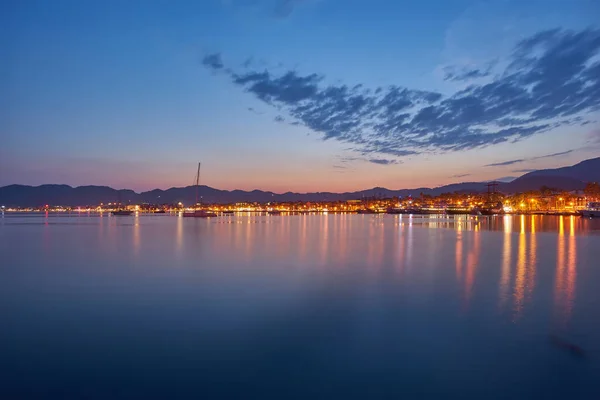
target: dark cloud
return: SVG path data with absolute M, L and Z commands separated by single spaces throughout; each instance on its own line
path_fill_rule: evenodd
M 285 118 L 279 115 L 274 118 L 275 122 L 284 122 L 285 120 Z
M 526 173 L 536 171 L 536 169 L 517 169 L 519 170 L 514 170 L 511 172 L 516 173 Z
M 503 71 L 498 71 L 492 79 L 484 84 L 473 84 L 449 96 L 443 96 L 439 93 L 405 88 L 393 85 L 372 90 L 361 85 L 327 84 L 324 76 L 316 74 L 304 75 L 294 71 L 277 74 L 267 69 L 250 71 L 240 74 L 223 69 L 220 57 L 208 56 L 203 64 L 214 71 L 222 71 L 237 85 L 279 111 L 288 114 L 290 123 L 304 126 L 317 133 L 325 140 L 335 140 L 351 144 L 353 150 L 365 155 L 377 154 L 398 157 L 422 153 L 458 151 L 480 148 L 501 143 L 513 143 L 560 126 L 589 121 L 589 115 L 600 110 L 600 29 L 589 29 L 577 32 L 557 29 L 538 33 L 517 43 Z M 481 75 L 485 68 L 470 75 Z M 512 163 L 497 163 L 504 166 Z
M 512 160 L 501 162 L 484 165 L 484 167 L 488 167 L 503 166 L 510 165 L 523 162 L 527 160 L 525 159 L 514 159 L 516 160 Z
M 572 153 L 577 149 L 571 149 L 564 151 L 550 154 L 539 156 L 532 157 L 525 159 L 518 159 L 501 162 L 484 165 L 484 167 L 488 167 L 503 166 L 510 165 L 527 161 L 556 157 Z M 512 171 L 515 172 L 520 172 L 518 171 Z
M 474 79 L 486 77 L 491 75 L 492 69 L 496 63 L 496 59 L 495 61 L 489 63 L 483 68 L 471 68 L 463 66 L 447 66 L 443 68 L 444 74 L 444 80 L 449 81 L 466 81 Z
M 214 70 L 220 70 L 224 68 L 224 65 L 222 61 L 220 53 L 214 53 L 212 54 L 206 55 L 202 60 L 202 64 L 207 67 Z
M 575 149 L 570 149 L 570 150 L 559 152 L 541 156 L 531 158 L 531 160 L 535 160 L 539 159 L 550 158 L 564 155 L 569 154 L 575 151 Z
M 309 99 L 318 94 L 318 83 L 322 78 L 315 74 L 302 77 L 297 75 L 294 71 L 288 72 L 282 76 L 275 78 L 267 71 L 262 72 L 252 72 L 241 75 L 233 74 L 234 83 L 245 87 L 248 92 L 252 93 L 265 102 L 270 104 L 293 105 Z
M 466 177 L 472 175 L 468 173 L 465 174 L 459 174 L 451 176 L 451 178 L 461 178 Z
M 251 107 L 248 107 L 247 110 L 258 115 L 263 115 L 264 113 L 257 110 Z
M 399 160 L 381 159 L 368 159 L 368 162 L 381 165 L 391 165 L 400 163 L 397 161 Z

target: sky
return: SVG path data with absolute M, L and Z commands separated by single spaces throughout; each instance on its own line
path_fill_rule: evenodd
M 19 0 L 0 3 L 0 184 L 105 185 L 139 191 L 192 185 L 198 161 L 202 163 L 201 183 L 220 189 L 269 190 L 277 192 L 350 191 L 379 187 L 398 189 L 517 177 L 531 170 L 569 165 L 600 155 L 600 2 L 596 0 L 438 0 L 402 1 L 364 0 L 217 0 L 41 1 Z

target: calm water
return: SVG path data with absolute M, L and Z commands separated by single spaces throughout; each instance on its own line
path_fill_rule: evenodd
M 208 220 L 179 218 L 172 216 L 102 217 L 82 216 L 5 216 L 0 222 L 0 398 L 303 398 L 431 398 L 507 399 L 532 398 L 599 399 L 600 391 L 600 221 L 576 217 L 420 218 L 362 215 L 253 216 L 220 217 Z M 552 341 L 552 336 L 580 347 L 582 355 Z

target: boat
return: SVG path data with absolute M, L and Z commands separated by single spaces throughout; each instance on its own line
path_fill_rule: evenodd
M 154 210 L 153 213 L 163 214 L 167 212 L 163 209 L 158 209 L 160 210 Z
M 281 215 L 281 211 L 277 210 L 271 210 L 266 212 L 270 215 Z
M 193 217 L 200 218 L 215 217 L 218 215 L 217 214 L 211 211 L 200 209 L 195 209 L 197 210 L 186 211 L 183 213 L 183 217 Z
M 589 218 L 600 217 L 600 202 L 591 202 L 587 203 L 586 208 L 582 210 L 580 210 L 580 214 L 584 217 Z
M 487 189 L 487 199 L 486 203 L 482 206 L 475 207 L 473 211 L 477 215 L 484 215 L 488 216 L 495 215 L 500 215 L 504 214 L 504 207 L 501 201 L 494 201 L 495 195 L 497 194 L 496 189 L 498 183 L 494 181 L 486 183 Z
M 114 216 L 129 216 L 133 214 L 133 210 L 129 210 L 125 208 L 122 207 L 121 202 L 121 193 L 119 190 L 118 195 L 118 207 L 117 209 L 112 211 L 111 214 Z
M 407 208 L 388 208 L 386 212 L 387 214 L 391 214 L 422 215 L 434 214 L 438 213 L 438 211 L 431 209 L 426 209 L 419 207 L 411 207 Z
M 479 215 L 500 215 L 504 214 L 504 210 L 503 205 L 500 201 L 496 204 L 492 204 L 490 203 L 485 205 L 481 207 L 477 207 L 473 210 L 478 213 L 476 214 Z
M 128 216 L 133 214 L 133 210 L 119 209 L 111 212 L 112 215 L 117 216 Z
M 467 215 L 471 214 L 472 210 L 471 209 L 467 207 L 455 206 L 450 206 L 445 209 L 445 213 L 449 215 Z
M 386 210 L 387 215 L 388 214 L 405 214 L 407 210 L 400 208 L 391 207 Z
M 360 209 L 356 211 L 359 214 L 376 214 L 376 211 L 371 209 Z
M 184 211 L 182 215 L 184 217 L 191 217 L 200 218 L 215 217 L 218 215 L 211 211 L 206 210 L 197 207 L 202 207 L 201 200 L 199 197 L 199 187 L 200 173 L 201 163 L 198 163 L 198 167 L 196 177 L 195 188 L 196 186 L 196 205 L 195 203 L 196 208 L 188 211 Z

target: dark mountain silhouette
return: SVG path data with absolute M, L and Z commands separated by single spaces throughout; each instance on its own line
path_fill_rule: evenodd
M 600 157 L 586 160 L 574 165 L 552 169 L 537 170 L 530 172 L 506 184 L 502 185 L 501 190 L 507 193 L 514 193 L 532 190 L 536 190 L 543 186 L 570 191 L 583 189 L 587 182 L 600 182 Z
M 570 166 L 552 169 L 539 170 L 530 172 L 522 176 L 521 178 L 537 177 L 549 177 L 547 176 L 570 178 L 576 180 L 587 182 L 600 182 L 600 157 L 586 160 L 572 166 Z
M 121 201 L 121 202 L 163 204 L 174 204 L 180 202 L 191 205 L 195 202 L 196 188 L 192 186 L 164 190 L 156 189 L 147 192 L 137 193 L 131 190 L 116 190 L 106 186 L 87 186 L 73 187 L 66 185 L 43 185 L 34 187 L 23 185 L 10 185 L 0 188 L 0 204 L 8 206 L 42 206 L 46 204 L 53 205 L 80 206 Z M 280 194 L 258 190 L 249 191 L 235 190 L 230 191 L 217 189 L 201 185 L 198 190 L 202 201 L 208 203 L 307 201 L 331 201 L 360 199 L 370 197 L 404 197 L 408 196 L 419 197 L 421 193 L 434 196 L 450 192 L 486 192 L 485 182 L 464 182 L 433 188 L 422 188 L 393 190 L 378 187 L 356 192 L 334 193 L 328 192 L 300 193 L 288 192 Z M 573 166 L 530 172 L 508 183 L 499 183 L 498 190 L 505 193 L 516 193 L 539 189 L 543 186 L 564 190 L 582 189 L 587 181 L 600 181 L 600 158 L 587 160 Z

